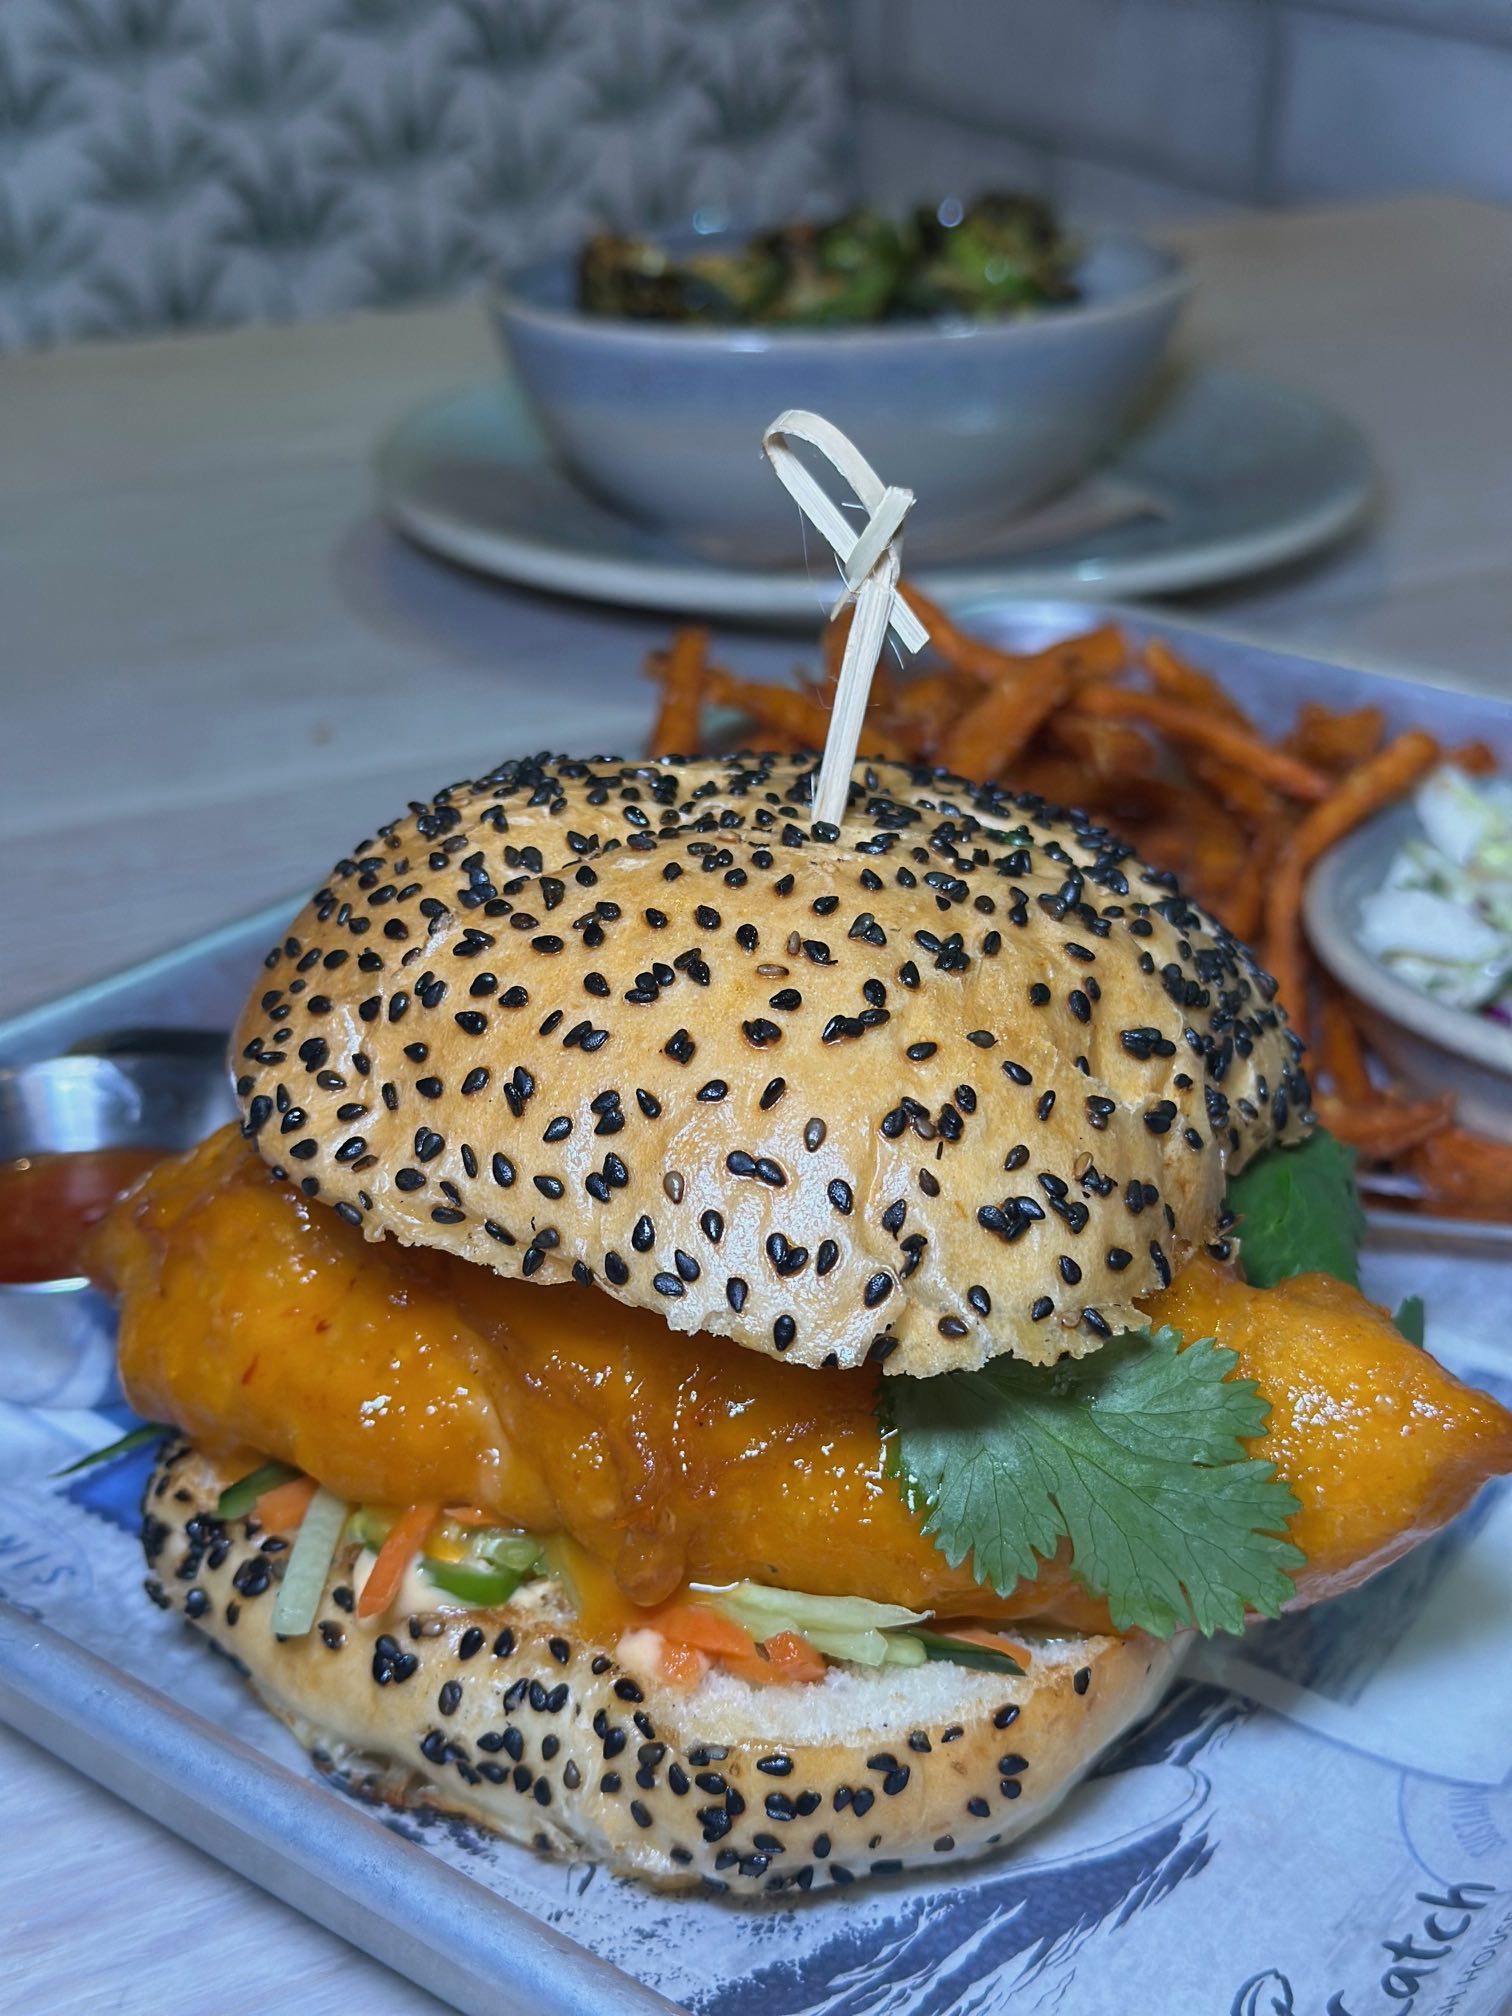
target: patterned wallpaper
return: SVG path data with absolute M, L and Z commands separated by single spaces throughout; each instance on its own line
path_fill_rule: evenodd
M 0 0 L 0 349 L 198 324 L 308 316 L 462 290 L 498 263 L 573 242 L 586 227 L 683 221 L 700 204 L 767 218 L 834 197 L 844 90 L 823 0 Z

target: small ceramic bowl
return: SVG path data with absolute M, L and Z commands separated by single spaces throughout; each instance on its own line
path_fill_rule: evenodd
M 187 1147 L 230 1117 L 235 1109 L 223 1059 L 223 1044 L 208 1050 L 117 1055 L 73 1055 L 0 1071 L 0 1163 L 28 1155 L 139 1146 L 172 1149 Z M 115 1365 L 116 1324 L 112 1305 L 81 1275 L 34 1283 L 0 1284 L 0 1400 L 35 1406 L 82 1407 L 103 1405 L 119 1397 Z
M 497 327 L 540 425 L 572 473 L 607 502 L 713 562 L 758 567 L 802 563 L 800 517 L 763 460 L 759 445 L 764 428 L 788 406 L 816 410 L 852 437 L 884 479 L 913 489 L 920 501 L 909 519 L 907 549 L 915 563 L 968 551 L 1005 522 L 1080 477 L 1109 449 L 1159 364 L 1192 281 L 1177 255 L 1140 242 L 1109 237 L 1090 241 L 1078 271 L 1082 301 L 1013 319 L 951 319 L 825 330 L 685 326 L 587 315 L 575 306 L 575 261 L 566 257 L 517 269 L 506 277 L 492 301 Z M 728 233 L 696 240 L 706 249 Z
M 1309 881 L 1304 899 L 1304 924 L 1319 961 L 1359 1005 L 1372 1043 L 1403 1084 L 1426 1096 L 1454 1093 L 1458 1118 L 1473 1129 L 1512 1143 L 1512 1029 L 1477 1014 L 1452 1007 L 1406 984 L 1361 948 L 1356 938 L 1361 901 L 1381 887 L 1393 858 L 1406 840 L 1422 832 L 1411 803 L 1398 804 L 1367 823 L 1324 855 Z

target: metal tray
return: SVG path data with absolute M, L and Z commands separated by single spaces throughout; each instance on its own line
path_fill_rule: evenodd
M 1322 2007 L 1335 1991 L 1364 2006 L 1390 1961 L 1380 1945 L 1422 1918 L 1421 1892 L 1471 1876 L 1512 1886 L 1512 1832 L 1504 1813 L 1512 1747 L 1495 1689 L 1512 1648 L 1512 1493 L 1490 1491 L 1452 1532 L 1354 1597 L 1250 1634 L 1240 1648 L 1209 1646 L 1151 1723 L 1125 1740 L 1057 1818 L 1015 1858 L 759 1908 L 660 1899 L 584 1865 L 546 1865 L 450 1822 L 372 1812 L 321 1784 L 299 1750 L 191 1634 L 133 1602 L 141 1567 L 128 1526 L 132 1477 L 47 1483 L 60 1463 L 117 1432 L 105 1416 L 0 1412 L 0 1718 L 250 1878 L 464 2011 L 559 2016 L 688 2008 L 703 2016 L 940 2016 L 951 2008 L 1072 2007 L 1088 2016 L 1125 2010 L 1130 1977 L 1170 1983 L 1158 2006 L 1187 2008 L 1176 1983 L 1204 1983 L 1203 2008 Z M 298 901 L 294 899 L 0 1026 L 0 1063 L 52 1054 L 126 1024 L 226 1027 Z M 1512 718 L 1487 703 L 1245 645 L 1134 612 L 1116 612 L 1135 634 L 1159 633 L 1215 671 L 1264 722 L 1277 723 L 1305 696 L 1347 705 L 1370 699 L 1402 721 L 1430 714 L 1448 737 L 1484 735 L 1512 761 Z M 1437 1316 L 1434 1345 L 1510 1396 L 1512 1371 L 1497 1319 L 1512 1286 L 1512 1257 L 1471 1230 L 1392 1219 L 1369 1261 L 1369 1287 L 1384 1300 L 1419 1287 Z M 1410 1679 L 1454 1696 L 1436 1718 L 1392 1719 L 1411 1617 L 1458 1588 L 1465 1616 L 1498 1634 L 1491 1654 L 1424 1674 L 1440 1648 L 1414 1643 Z M 1080 604 L 977 609 L 979 626 L 1027 647 L 1104 614 Z M 1493 2016 L 1510 1984 L 1504 1957 L 1475 1968 L 1471 1943 L 1439 1965 L 1445 1994 L 1461 1966 L 1464 2016 Z M 1483 1805 L 1504 1847 L 1471 1867 L 1450 1850 Z M 98 1618 L 132 1610 L 131 1640 L 111 1641 Z M 1286 1854 L 1275 1853 L 1274 1813 L 1285 1804 Z

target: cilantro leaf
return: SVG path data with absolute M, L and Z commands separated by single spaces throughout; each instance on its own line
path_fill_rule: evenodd
M 1365 1218 L 1354 1186 L 1354 1153 L 1319 1127 L 1298 1147 L 1270 1147 L 1229 1184 L 1227 1206 L 1236 1216 L 1244 1276 L 1254 1287 L 1267 1288 L 1292 1275 L 1313 1271 L 1326 1272 L 1354 1286 L 1359 1286 L 1358 1254 L 1365 1234 Z
M 1106 1596 L 1115 1626 L 1165 1637 L 1194 1622 L 1205 1633 L 1242 1630 L 1246 1609 L 1274 1617 L 1291 1593 L 1290 1574 L 1304 1558 L 1282 1535 L 1299 1503 L 1268 1462 L 1247 1457 L 1242 1443 L 1263 1433 L 1269 1409 L 1252 1381 L 1229 1379 L 1238 1357 L 1207 1339 L 1183 1348 L 1176 1331 L 1120 1335 L 1090 1357 L 1045 1369 L 1002 1357 L 980 1371 L 888 1382 L 886 1402 L 895 1436 L 893 1457 L 911 1504 L 928 1506 L 925 1528 L 953 1567 L 970 1557 L 976 1578 L 1005 1595 L 1069 1538 L 1073 1573 L 1091 1593 Z
M 1425 1341 L 1425 1305 L 1421 1296 L 1413 1295 L 1404 1299 L 1393 1317 L 1393 1323 L 1401 1335 L 1410 1343 L 1419 1348 L 1423 1348 Z

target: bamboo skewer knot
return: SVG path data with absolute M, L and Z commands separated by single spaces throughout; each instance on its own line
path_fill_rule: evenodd
M 889 629 L 902 650 L 917 651 L 927 640 L 927 630 L 898 590 L 902 525 L 915 500 L 912 491 L 885 484 L 849 438 L 823 417 L 798 408 L 782 412 L 765 430 L 762 446 L 776 474 L 806 517 L 834 550 L 845 586 L 831 616 L 854 600 L 855 614 L 847 640 L 814 797 L 815 820 L 838 828 L 843 820 L 870 687 Z M 802 441 L 838 473 L 869 515 L 859 532 L 790 445 Z

